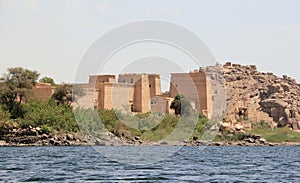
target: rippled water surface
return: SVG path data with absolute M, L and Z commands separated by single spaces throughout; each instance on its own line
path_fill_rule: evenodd
M 209 147 L 205 148 L 193 147 L 184 147 L 166 159 L 152 164 L 138 165 L 134 165 L 126 163 L 120 163 L 113 159 L 101 156 L 97 151 L 101 152 L 101 148 L 96 151 L 91 147 L 0 147 L 0 182 L 45 182 L 49 181 L 56 182 L 155 182 L 209 182 L 218 181 L 274 182 L 282 181 L 285 182 L 300 182 L 300 147 Z M 158 148 L 169 148 L 167 147 L 111 147 L 115 156 L 130 157 L 130 152 L 144 151 L 158 150 Z M 141 157 L 141 164 L 143 160 Z

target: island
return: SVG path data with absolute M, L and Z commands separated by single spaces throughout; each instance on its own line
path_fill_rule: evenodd
M 279 77 L 270 72 L 264 73 L 258 71 L 255 65 L 244 66 L 228 62 L 223 65 L 218 64 L 214 66 L 202 67 L 187 73 L 171 73 L 170 86 L 169 91 L 161 92 L 161 86 L 160 75 L 153 73 L 129 73 L 116 75 L 90 75 L 88 83 L 56 84 L 50 76 L 39 79 L 39 72 L 18 67 L 14 68 L 8 68 L 0 82 L 0 146 L 80 146 L 85 145 L 117 146 L 121 145 L 136 146 L 149 145 L 204 146 L 208 145 L 219 146 L 263 146 L 286 145 L 300 145 L 300 86 L 295 79 L 291 78 L 286 75 Z

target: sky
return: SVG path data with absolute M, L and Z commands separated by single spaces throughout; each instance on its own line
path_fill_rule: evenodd
M 80 63 L 86 52 L 95 41 L 106 33 L 121 25 L 137 21 L 148 20 L 160 20 L 175 23 L 191 31 L 204 41 L 219 63 L 230 61 L 241 64 L 256 64 L 259 70 L 266 72 L 270 71 L 280 76 L 286 74 L 300 81 L 300 74 L 298 67 L 300 60 L 300 1 L 296 0 L 187 0 L 126 0 L 107 0 L 103 1 L 85 0 L 0 0 L 0 72 L 4 73 L 8 67 L 14 67 L 18 66 L 38 71 L 43 76 L 52 77 L 58 83 L 65 82 L 69 83 L 73 82 Z M 155 48 L 154 44 L 149 47 L 141 46 L 144 50 Z M 121 57 L 114 60 L 121 60 L 114 65 L 122 65 Z M 113 70 L 105 70 L 116 75 Z M 185 63 L 186 59 L 181 61 Z M 126 68 L 127 64 L 122 67 Z

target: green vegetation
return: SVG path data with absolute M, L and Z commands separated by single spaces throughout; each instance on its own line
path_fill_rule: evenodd
M 184 95 L 179 94 L 176 96 L 175 97 L 170 106 L 171 109 L 174 109 L 176 115 L 182 115 L 180 116 L 186 115 L 190 115 L 191 110 L 192 108 L 190 102 L 186 99 Z
M 52 94 L 52 99 L 59 105 L 66 105 L 70 106 L 72 102 L 72 85 L 70 84 L 62 84 L 57 86 L 55 91 L 53 95 Z
M 11 115 L 10 115 L 9 111 L 7 111 L 3 109 L 0 107 L 0 129 L 5 129 L 9 127 L 12 123 L 12 121 L 10 119 Z
M 47 76 L 42 78 L 38 81 L 44 83 L 48 83 L 52 85 L 53 87 L 55 84 L 55 83 L 53 79 L 49 77 L 47 77 Z
M 31 88 L 32 90 L 32 86 L 34 86 L 39 75 L 36 71 L 32 71 L 18 67 L 14 68 L 9 68 L 7 69 L 7 73 L 4 74 L 4 77 L 0 78 L 1 81 L 0 86 L 0 102 L 2 106 L 5 110 L 8 110 L 11 115 L 11 118 L 15 119 L 21 117 L 23 117 L 22 105 L 22 101 L 27 101 L 32 93 Z
M 35 127 L 40 127 L 44 133 L 77 132 L 80 128 L 84 133 L 99 136 L 107 130 L 120 137 L 131 138 L 138 136 L 145 140 L 161 140 L 170 135 L 177 126 L 181 132 L 186 132 L 185 130 L 191 127 L 188 116 L 190 113 L 191 107 L 187 100 L 182 96 L 177 96 L 173 105 L 176 110 L 180 112 L 181 116 L 169 115 L 165 116 L 159 113 L 151 113 L 131 115 L 132 114 L 124 114 L 119 111 L 109 110 L 102 110 L 98 111 L 79 109 L 73 110 L 71 106 L 72 101 L 76 100 L 76 96 L 82 96 L 86 93 L 79 87 L 68 84 L 58 85 L 56 90 L 49 101 L 44 102 L 37 100 L 29 100 L 32 93 L 32 88 L 35 84 L 39 75 L 36 71 L 32 71 L 21 68 L 9 68 L 5 77 L 1 78 L 0 97 L 0 128 L 5 129 L 12 125 L 22 128 Z M 54 84 L 53 78 L 45 77 L 39 80 L 46 83 Z M 202 133 L 198 130 L 197 135 Z M 179 121 L 185 121 L 180 124 Z M 178 133 L 179 137 L 182 134 Z
M 74 101 L 76 102 L 77 97 L 81 97 L 85 95 L 85 93 L 83 89 L 75 85 L 74 86 L 70 84 L 65 84 L 64 82 L 64 84 L 56 86 L 56 89 L 53 95 L 52 94 L 52 99 L 59 105 L 66 105 L 71 106 L 72 102 Z
M 226 133 L 224 133 L 221 135 L 214 136 L 216 137 L 212 140 L 214 141 L 219 142 L 232 142 L 241 141 L 245 139 L 245 134 L 243 133 L 239 133 L 231 134 L 224 132 Z
M 165 138 L 173 132 L 179 121 L 179 119 L 180 117 L 172 115 L 166 115 L 163 119 L 158 125 L 151 129 L 142 132 L 141 138 L 144 140 L 155 141 L 161 140 Z
M 101 120 L 105 126 L 106 129 L 120 137 L 127 137 L 131 138 L 137 136 L 141 137 L 142 140 L 149 141 L 157 141 L 162 140 L 168 137 L 169 140 L 183 139 L 187 140 L 192 133 L 194 135 L 190 138 L 196 137 L 197 139 L 201 139 L 208 126 L 207 118 L 200 116 L 196 125 L 191 120 L 191 118 L 187 118 L 179 116 L 173 115 L 168 115 L 168 114 L 164 116 L 160 114 L 151 113 L 139 114 L 134 115 L 136 116 L 128 115 L 121 115 L 118 111 L 116 112 L 112 110 L 100 110 L 99 115 Z M 127 124 L 129 119 L 130 119 L 131 124 Z M 136 128 L 130 127 L 135 126 Z
M 83 133 L 92 135 L 96 136 L 100 136 L 104 133 L 106 128 L 109 132 L 113 133 L 119 137 L 131 139 L 137 136 L 141 138 L 141 140 L 148 141 L 157 141 L 166 139 L 170 140 L 183 139 L 187 140 L 193 132 L 193 137 L 196 136 L 200 140 L 207 128 L 208 124 L 207 119 L 204 117 L 199 118 L 198 122 L 195 128 L 195 125 L 188 122 L 188 118 L 183 117 L 174 115 L 165 115 L 153 113 L 136 114 L 136 115 L 123 114 L 119 111 L 109 110 L 102 110 L 96 111 L 89 109 L 76 109 L 74 113 L 77 121 L 79 122 L 79 126 Z
M 30 99 L 32 92 L 32 88 L 35 84 L 39 75 L 36 71 L 32 71 L 18 67 L 8 69 L 6 74 L 0 79 L 0 130 L 4 131 L 16 127 L 24 128 L 33 127 L 40 127 L 43 133 L 64 133 L 77 132 L 81 130 L 83 134 L 88 135 L 96 136 L 100 138 L 108 131 L 122 138 L 132 139 L 137 136 L 145 141 L 174 140 L 202 140 L 210 140 L 214 138 L 215 141 L 235 141 L 244 140 L 245 133 L 237 133 L 233 134 L 229 131 L 215 137 L 215 133 L 211 133 L 208 131 L 215 123 L 208 121 L 204 115 L 195 116 L 190 103 L 183 95 L 177 95 L 171 105 L 177 115 L 163 115 L 159 113 L 127 114 L 117 110 L 102 110 L 82 109 L 78 108 L 73 111 L 71 103 L 76 102 L 76 98 L 85 95 L 84 91 L 79 86 L 67 84 L 58 85 L 56 90 L 51 99 L 45 102 Z M 289 127 L 279 128 L 273 128 L 263 121 L 252 125 L 252 130 L 247 133 L 259 135 L 270 142 L 300 142 L 300 133 L 293 131 Z M 53 78 L 45 77 L 39 81 L 54 84 Z M 238 119 L 242 121 L 248 120 L 247 118 Z M 194 119 L 199 119 L 196 123 Z
M 29 126 L 36 127 L 41 127 L 45 129 L 45 131 L 51 131 L 53 130 L 58 131 L 73 132 L 77 132 L 78 130 L 77 122 L 76 121 L 72 110 L 73 109 L 66 105 L 57 105 L 54 101 L 50 100 L 48 102 L 44 102 L 33 100 L 31 100 L 23 106 L 25 114 L 24 113 L 24 118 L 20 121 L 20 126 L 24 128 Z
M 258 135 L 265 139 L 269 142 L 281 143 L 284 142 L 300 142 L 300 133 L 292 130 L 292 129 L 287 126 L 282 128 L 272 127 L 267 122 L 263 121 L 262 121 L 258 123 L 252 123 L 252 130 L 247 130 L 245 134 L 244 132 L 234 133 L 230 132 L 230 128 L 222 132 L 222 135 L 217 135 L 214 139 L 214 141 L 224 141 L 228 142 L 233 141 L 240 141 L 246 138 L 247 134 Z
M 288 127 L 287 126 L 282 128 L 273 128 L 267 123 L 263 121 L 260 121 L 262 122 L 253 125 L 251 133 L 254 134 L 260 135 L 268 141 L 271 142 L 275 142 L 279 143 L 284 142 L 300 142 L 300 133 L 294 131 Z
M 0 129 L 5 130 L 13 125 L 17 127 L 23 128 L 31 126 L 32 127 L 41 127 L 42 131 L 46 133 L 55 132 L 78 132 L 78 126 L 73 113 L 70 103 L 72 96 L 66 99 L 65 97 L 69 90 L 64 93 L 60 90 L 54 94 L 50 100 L 45 102 L 33 100 L 30 99 L 32 94 L 32 87 L 35 85 L 39 75 L 36 71 L 32 71 L 19 67 L 6 69 L 7 71 L 1 79 L 0 86 Z M 53 79 L 44 76 L 40 81 L 54 84 Z M 58 94 L 64 95 L 60 98 L 58 96 Z M 65 88 L 64 84 L 61 88 Z
M 130 137 L 139 136 L 140 134 L 138 130 L 134 128 L 132 128 L 128 125 L 127 125 L 118 119 L 118 117 L 115 111 L 113 110 L 100 110 L 99 113 L 100 118 L 105 127 L 109 131 L 113 133 L 117 136 L 122 137 Z
M 0 108 L 0 129 L 5 129 L 12 125 L 14 120 L 16 127 L 25 128 L 30 127 L 28 126 L 35 127 L 40 127 L 44 133 L 57 132 L 77 132 L 79 129 L 72 110 L 73 109 L 66 105 L 58 105 L 52 100 L 45 102 L 40 101 L 36 100 L 32 100 L 22 105 L 23 113 L 24 113 L 23 117 L 15 120 L 10 119 L 11 114 L 7 111 Z
M 200 139 L 198 140 L 205 138 L 204 136 L 206 131 L 210 127 L 207 119 L 205 116 L 200 114 L 194 131 L 192 137 L 193 139 L 190 140 L 196 140 Z M 210 137 L 207 138 L 210 139 Z
M 105 132 L 105 129 L 103 124 L 97 111 L 89 109 L 84 109 L 78 108 L 74 110 L 74 112 L 75 118 L 77 122 L 81 132 L 86 135 L 90 135 L 95 136 L 100 138 L 103 132 Z

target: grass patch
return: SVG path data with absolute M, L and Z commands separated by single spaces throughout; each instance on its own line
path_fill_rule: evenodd
M 259 135 L 267 140 L 267 141 L 272 142 L 280 143 L 285 142 L 300 142 L 300 133 L 294 131 L 288 127 L 287 126 L 282 128 L 272 128 L 267 124 L 265 122 L 261 122 L 254 125 L 253 125 L 251 133 Z
M 158 125 L 153 128 L 149 130 L 142 131 L 142 135 L 141 136 L 142 140 L 154 141 L 158 141 L 163 139 L 173 132 L 179 121 L 179 117 L 174 115 L 166 115 L 162 121 Z
M 235 142 L 243 140 L 245 138 L 245 134 L 243 133 L 237 133 L 235 134 L 227 134 L 217 135 L 213 140 L 213 141 L 218 142 Z
M 191 117 L 172 115 L 166 114 L 166 115 L 151 113 L 139 114 L 133 115 L 125 114 L 121 114 L 117 111 L 111 110 L 99 110 L 99 116 L 106 129 L 112 133 L 120 137 L 126 137 L 130 138 L 138 136 L 144 141 L 158 141 L 162 140 L 173 141 L 178 141 L 190 139 L 201 139 L 203 135 L 208 128 L 208 124 L 207 119 L 203 116 L 199 116 L 197 124 L 194 124 L 194 117 L 190 116 Z

